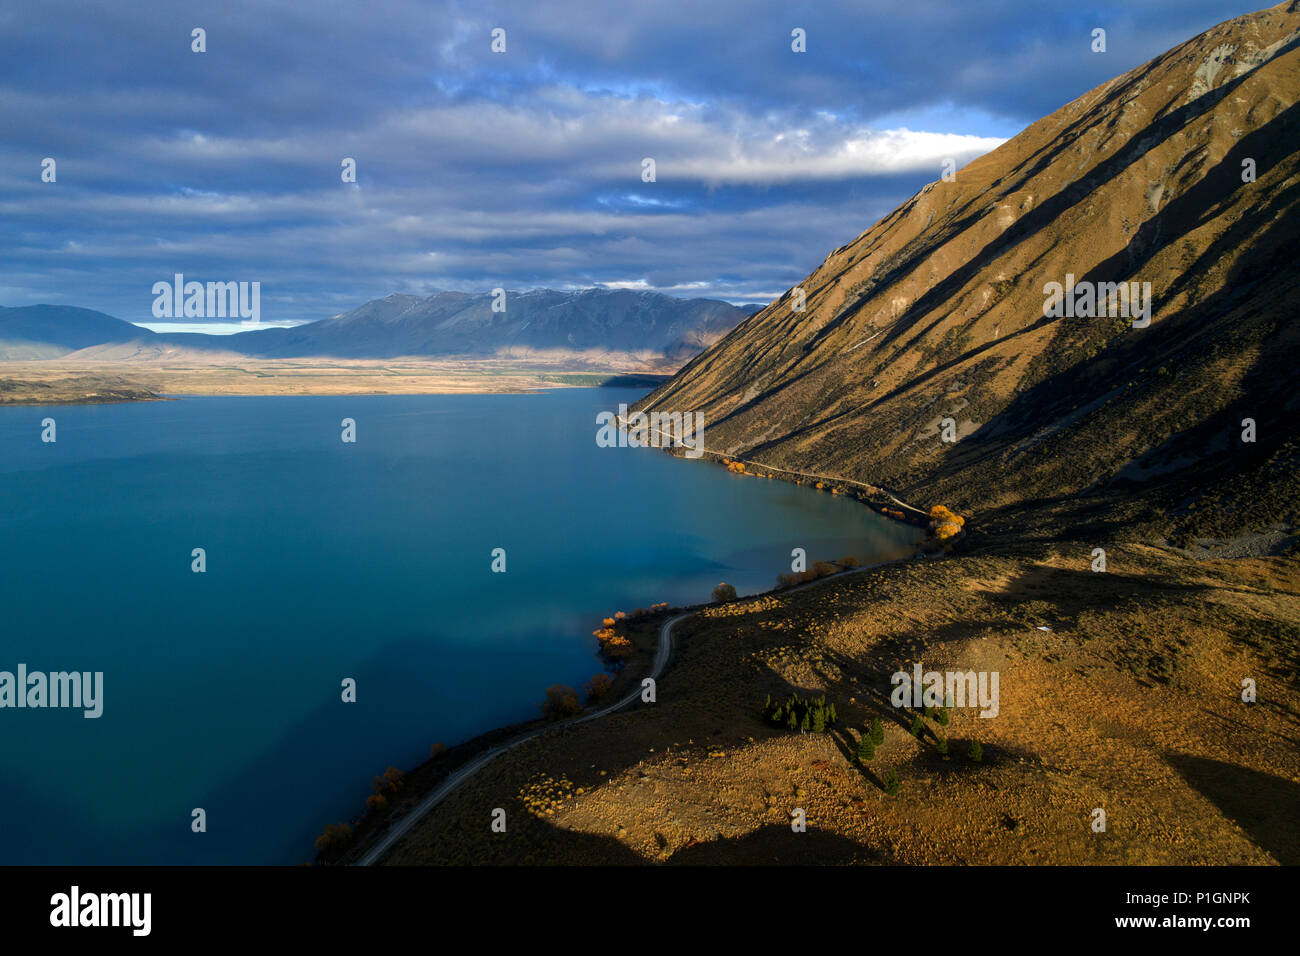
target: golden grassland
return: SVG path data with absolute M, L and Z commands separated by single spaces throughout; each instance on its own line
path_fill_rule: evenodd
M 492 359 L 395 360 L 258 360 L 241 357 L 228 363 L 184 362 L 162 364 L 47 361 L 0 363 L 0 404 L 53 404 L 137 400 L 160 396 L 209 395 L 314 395 L 518 393 L 570 385 L 593 385 L 621 375 L 658 375 L 663 369 L 619 366 L 593 367 L 581 363 Z
M 561 730 L 520 746 L 475 775 L 394 848 L 388 863 L 556 863 L 1259 864 L 1300 862 L 1300 728 L 1296 673 L 1300 658 L 1300 563 L 1295 556 L 1195 561 L 1170 548 L 1112 544 L 1106 572 L 1091 571 L 1091 544 L 1060 542 L 1014 546 L 901 563 L 834 578 L 817 587 L 715 605 L 679 625 L 674 661 L 659 683 L 658 703 Z M 986 720 L 971 709 L 956 709 L 948 726 L 923 716 L 920 739 L 908 731 L 918 714 L 891 706 L 889 675 L 918 661 L 933 670 L 998 671 L 1000 714 Z M 764 700 L 793 692 L 828 695 L 841 719 L 830 734 L 776 731 L 759 719 Z M 884 740 L 865 767 L 854 760 L 858 738 L 874 717 L 884 723 Z M 807 833 L 793 833 L 789 821 L 796 806 L 807 813 Z M 491 812 L 506 809 L 508 833 L 490 831 Z M 1242 679 L 1257 682 L 1258 702 L 1242 702 Z M 1092 830 L 1094 809 L 1107 811 L 1106 832 Z M 896 771 L 900 792 L 888 796 L 883 779 Z M 984 749 L 978 764 L 966 755 L 973 740 Z

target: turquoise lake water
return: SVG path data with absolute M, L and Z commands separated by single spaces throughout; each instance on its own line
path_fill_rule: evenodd
M 535 716 L 545 687 L 558 682 L 580 687 L 601 669 L 592 632 L 605 614 L 663 601 L 684 605 L 705 601 L 720 580 L 744 593 L 770 589 L 798 546 L 813 560 L 853 554 L 872 563 L 910 554 L 917 535 L 852 501 L 643 449 L 597 447 L 595 415 L 641 397 L 642 389 L 575 389 L 512 396 L 220 397 L 103 406 L 0 409 L 0 671 L 103 671 L 103 716 L 86 720 L 78 710 L 0 708 L 0 863 L 296 863 L 310 860 L 322 826 L 358 815 L 373 777 L 391 764 L 406 769 L 426 759 L 432 742 L 453 744 L 488 729 Z M 340 441 L 342 418 L 356 419 L 357 443 Z M 507 573 L 491 573 L 491 551 L 506 549 Z M 191 810 L 206 810 L 207 833 L 191 833 Z M 192 549 L 206 549 L 206 573 L 191 572 Z M 41 420 L 57 422 L 57 442 L 41 442 Z M 342 703 L 340 683 L 357 681 L 357 702 Z

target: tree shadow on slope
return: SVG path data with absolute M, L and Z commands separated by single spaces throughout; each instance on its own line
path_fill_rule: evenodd
M 1017 605 L 1033 602 L 1035 607 L 1045 603 L 1059 618 L 1068 617 L 1082 610 L 1114 609 L 1114 601 L 1153 596 L 1185 597 L 1211 590 L 1207 584 L 1183 581 L 1159 574 L 1130 574 L 1114 570 L 1096 572 L 1091 570 L 1092 555 L 1082 550 L 1078 556 L 1079 568 L 1075 569 L 1037 564 L 1012 579 L 1003 590 L 991 596 L 993 602 Z
M 1222 813 L 1247 832 L 1253 841 L 1284 865 L 1300 865 L 1300 831 L 1294 823 L 1300 816 L 1300 785 L 1286 779 L 1202 757 L 1170 753 L 1165 755 L 1168 762 L 1191 786 L 1216 805 Z

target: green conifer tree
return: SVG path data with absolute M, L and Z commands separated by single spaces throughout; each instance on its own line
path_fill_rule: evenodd
M 897 795 L 901 789 L 901 785 L 896 770 L 891 769 L 886 775 L 884 781 L 885 790 L 888 795 L 893 796 Z
M 860 763 L 866 763 L 875 757 L 875 746 L 868 734 L 864 732 L 859 742 L 857 750 L 857 758 Z

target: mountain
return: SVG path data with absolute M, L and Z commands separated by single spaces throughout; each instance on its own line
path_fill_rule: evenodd
M 540 353 L 645 354 L 681 363 L 713 343 L 755 311 L 717 300 L 682 299 L 655 292 L 591 289 L 572 292 L 545 290 L 507 293 L 504 311 L 493 312 L 493 295 L 441 292 L 425 297 L 395 294 L 365 304 L 349 312 L 292 328 L 270 328 L 221 336 L 198 333 L 155 333 L 92 310 L 42 305 L 0 310 L 0 358 L 54 358 L 80 349 L 94 349 L 82 357 L 110 361 L 176 357 L 178 349 L 273 358 L 321 356 L 355 358 L 509 355 L 521 359 Z
M 1085 522 L 1195 519 L 1201 529 L 1296 517 L 1297 324 L 1300 173 L 1300 4 L 1291 2 L 1228 21 L 1071 102 L 944 181 L 933 182 L 823 262 L 800 286 L 807 300 L 800 313 L 794 289 L 742 324 L 637 405 L 642 410 L 704 412 L 708 451 L 777 466 L 887 486 L 903 497 L 989 515 L 1051 504 Z M 1048 300 L 1073 283 L 1149 283 L 1151 319 L 1056 317 Z M 1254 442 L 1243 441 L 1247 418 L 1254 420 Z
M 0 360 L 41 359 L 55 358 L 84 348 L 107 344 L 119 344 L 154 335 L 147 330 L 100 312 L 76 307 L 44 305 L 9 308 L 0 307 Z
M 506 349 L 520 354 L 549 350 L 624 352 L 649 352 L 685 359 L 711 344 L 752 313 L 719 300 L 682 299 L 654 292 L 588 289 L 574 292 L 543 290 L 507 293 L 504 311 L 493 312 L 493 295 L 443 291 L 426 297 L 396 294 L 370 302 L 344 314 L 294 328 L 241 333 L 221 345 L 251 355 L 280 358 L 316 355 L 356 358 L 449 355 L 494 355 Z

